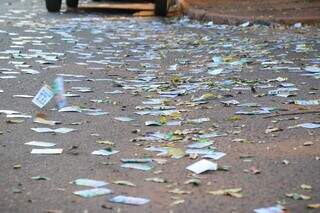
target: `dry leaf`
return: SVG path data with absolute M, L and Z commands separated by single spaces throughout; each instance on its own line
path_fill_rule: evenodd
M 197 179 L 190 179 L 184 182 L 184 184 L 187 184 L 185 185 L 190 184 L 191 184 L 195 186 L 199 186 L 201 184 L 201 180 Z
M 121 180 L 119 181 L 115 181 L 112 183 L 119 185 L 128 186 L 135 187 L 136 185 L 129 181 L 125 181 Z
M 310 200 L 311 198 L 311 197 L 306 195 L 295 193 L 287 193 L 286 196 L 295 200 Z
M 250 171 L 254 174 L 259 174 L 262 172 L 254 166 L 253 165 L 250 169 Z
M 266 129 L 265 132 L 266 134 L 276 132 L 283 131 L 283 129 L 279 128 L 271 128 L 273 127 Z
M 238 115 L 234 115 L 230 117 L 227 119 L 230 121 L 237 121 L 241 120 L 241 117 Z
M 19 124 L 24 122 L 24 120 L 22 119 L 10 119 L 5 121 L 7 122 L 5 123 L 12 124 Z
M 57 124 L 59 124 L 62 122 L 56 121 L 47 120 L 41 117 L 36 117 L 33 122 L 36 123 L 48 125 L 53 126 Z
M 193 192 L 189 191 L 184 191 L 177 188 L 174 189 L 170 191 L 169 192 L 169 193 L 178 194 L 190 194 Z
M 302 145 L 306 146 L 310 146 L 314 144 L 313 142 L 309 141 L 306 142 Z
M 158 164 L 163 165 L 167 163 L 167 159 L 155 158 L 153 158 L 153 162 L 154 161 Z
M 177 158 L 175 159 L 181 158 L 185 156 L 185 152 L 181 149 L 177 148 L 169 147 L 167 149 L 168 156 L 170 156 L 172 158 Z
M 312 190 L 312 186 L 310 185 L 302 184 L 300 187 L 305 190 Z
M 163 115 L 161 116 L 160 117 L 159 122 L 163 125 L 167 123 L 168 121 L 167 117 Z
M 145 181 L 147 181 L 159 183 L 166 183 L 167 181 L 165 179 L 157 177 L 153 177 L 151 178 L 146 178 Z
M 308 206 L 306 207 L 313 209 L 319 209 L 320 207 L 320 203 L 317 203 L 313 204 L 308 204 Z
M 105 140 L 107 141 L 96 141 L 96 143 L 103 144 L 104 145 L 113 146 L 114 144 L 115 143 Z
M 237 198 L 241 198 L 244 196 L 241 194 L 242 188 L 233 188 L 231 189 L 226 189 L 214 191 L 210 191 L 207 193 L 214 195 L 226 195 L 231 196 Z
M 173 206 L 181 204 L 185 202 L 185 200 L 177 200 L 173 202 L 169 205 L 172 206 Z

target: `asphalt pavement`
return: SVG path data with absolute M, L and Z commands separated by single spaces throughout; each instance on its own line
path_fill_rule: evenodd
M 320 28 L 316 26 L 267 26 L 245 23 L 241 26 L 216 25 L 211 22 L 196 22 L 183 17 L 165 18 L 150 17 L 146 18 L 133 17 L 129 14 L 99 13 L 80 11 L 55 14 L 47 14 L 43 0 L 21 1 L 3 0 L 0 9 L 0 149 L 0 212 L 48 212 L 52 213 L 89 212 L 252 212 L 256 209 L 277 206 L 278 212 L 319 212 L 320 203 L 320 83 Z M 58 77 L 62 77 L 68 105 L 74 112 L 59 112 L 53 99 L 40 110 L 31 100 L 45 84 L 50 85 Z M 92 184 L 77 184 L 73 182 L 81 178 L 109 183 L 99 188 L 113 191 L 97 197 L 84 198 L 73 192 L 95 189 Z M 32 141 L 52 143 L 50 149 L 64 149 L 60 155 L 33 154 L 44 147 L 24 144 Z M 128 205 L 112 202 L 111 199 L 120 195 L 142 198 L 128 200 L 142 205 Z M 50 128 L 49 133 L 39 133 L 37 128 Z M 66 133 L 52 132 L 59 128 L 68 128 Z M 199 161 L 202 165 L 189 166 Z M 94 154 L 99 150 L 104 156 Z

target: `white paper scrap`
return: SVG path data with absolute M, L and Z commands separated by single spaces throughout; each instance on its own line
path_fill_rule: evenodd
M 114 150 L 110 151 L 104 150 L 106 149 L 100 149 L 102 150 L 97 150 L 92 152 L 93 156 L 94 155 L 109 156 L 110 155 L 118 153 L 119 151 Z
M 211 159 L 218 160 L 226 155 L 225 153 L 221 152 L 215 152 L 211 154 L 208 154 L 201 157 L 203 158 L 207 158 Z
M 31 128 L 31 130 L 32 130 L 39 133 L 50 133 L 54 132 L 54 130 L 49 128 Z
M 68 128 L 60 128 L 56 129 L 46 128 L 31 128 L 31 130 L 32 130 L 39 133 L 68 133 L 74 131 L 76 131 L 76 129 Z
M 257 213 L 284 213 L 283 207 L 278 205 L 278 206 L 269 207 L 267 208 L 263 208 L 255 209 L 254 212 Z
M 42 108 L 54 97 L 54 93 L 53 92 L 48 85 L 44 85 L 39 91 L 35 97 L 33 98 L 32 102 L 40 108 Z
M 104 186 L 108 184 L 109 183 L 107 183 L 103 181 L 99 181 L 91 179 L 81 178 L 80 179 L 76 179 L 73 183 L 80 186 L 84 186 L 93 187 L 95 188 Z
M 56 145 L 55 143 L 46 142 L 36 141 L 29 141 L 31 142 L 26 142 L 25 145 L 35 146 L 44 147 L 52 147 Z
M 204 160 L 201 160 L 187 167 L 186 169 L 195 173 L 196 174 L 200 174 L 206 171 L 207 171 L 211 170 L 210 171 L 214 170 L 213 171 L 218 169 L 218 168 L 217 164 L 207 160 L 203 159 Z
M 31 75 L 37 74 L 41 73 L 40 72 L 36 70 L 30 69 L 21 69 L 21 72 L 28 74 L 33 74 Z
M 78 106 L 69 106 L 67 107 L 66 107 L 59 109 L 59 112 L 81 112 L 81 108 Z
M 58 148 L 56 149 L 32 149 L 31 154 L 45 154 L 50 155 L 61 154 L 63 151 L 63 149 Z
M 9 114 L 5 116 L 8 118 L 32 118 L 32 116 L 31 115 L 19 114 Z
M 319 124 L 317 123 L 301 123 L 303 124 L 299 124 L 298 127 L 301 127 L 311 129 L 320 128 L 320 122 Z
M 86 198 L 88 198 L 104 195 L 112 193 L 113 192 L 109 189 L 105 188 L 94 188 L 92 189 L 79 191 L 73 192 L 73 194 Z
M 67 133 L 71 132 L 76 131 L 76 129 L 68 128 L 57 128 L 59 129 L 55 129 L 54 132 L 57 133 L 64 133 L 62 134 Z
M 119 195 L 119 196 L 114 197 L 110 199 L 111 202 L 118 203 L 133 205 L 143 205 L 151 201 L 148 199 L 136 197 L 132 197 Z
M 12 115 L 13 114 L 20 114 L 20 112 L 11 110 L 0 110 L 0 114 Z

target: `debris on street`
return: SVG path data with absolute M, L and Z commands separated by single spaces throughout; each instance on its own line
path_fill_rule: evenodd
M 153 17 L 136 17 L 126 14 L 101 13 L 82 10 L 70 12 L 63 9 L 61 13 L 49 14 L 45 11 L 41 0 L 32 0 L 30 5 L 22 1 L 4 0 L 0 9 L 0 132 L 1 188 L 3 192 L 0 204 L 3 212 L 37 212 L 41 211 L 62 212 L 100 212 L 107 209 L 113 212 L 209 212 L 242 212 L 275 213 L 316 211 L 319 207 L 320 195 L 319 181 L 320 137 L 320 27 L 298 23 L 290 26 L 242 21 L 237 25 L 219 25 L 212 22 L 190 20 L 186 17 L 157 18 Z

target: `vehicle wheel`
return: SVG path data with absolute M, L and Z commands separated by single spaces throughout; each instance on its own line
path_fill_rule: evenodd
M 165 16 L 167 15 L 168 5 L 168 0 L 155 0 L 155 14 L 158 16 Z
M 61 4 L 62 0 L 46 0 L 46 7 L 49 13 L 50 12 L 59 12 L 61 8 Z
M 66 3 L 68 7 L 73 8 L 77 8 L 78 6 L 78 4 L 79 0 L 66 0 Z

